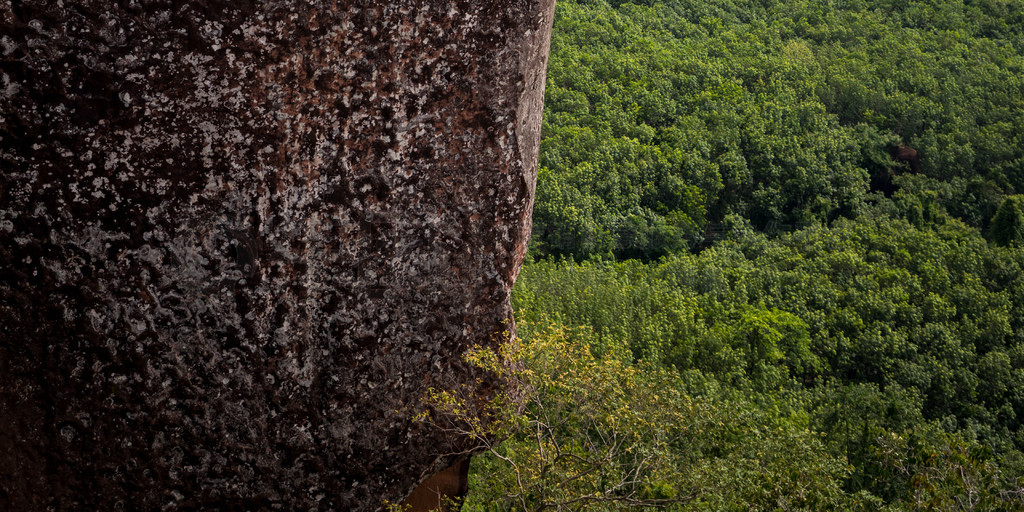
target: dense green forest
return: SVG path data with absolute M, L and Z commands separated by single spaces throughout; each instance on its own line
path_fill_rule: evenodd
M 1019 1 L 847 2 L 673 1 L 651 5 L 566 1 L 559 5 L 550 61 L 534 237 L 538 255 L 573 256 L 578 262 L 598 254 L 649 260 L 682 250 L 708 236 L 708 227 L 738 215 L 756 229 L 772 232 L 859 215 L 874 200 L 871 184 L 912 170 L 891 158 L 887 148 L 904 143 L 920 153 L 920 174 L 913 177 L 948 214 L 984 230 L 1004 195 L 1024 190 L 1024 9 Z
M 526 395 L 495 402 L 491 424 L 459 424 L 462 402 L 451 394 L 434 397 L 450 414 L 445 424 L 473 436 L 496 432 L 503 441 L 475 460 L 468 510 L 611 510 L 628 507 L 686 510 L 1024 510 L 1024 195 L 1024 3 L 1020 0 L 633 0 L 558 0 L 549 67 L 532 246 L 513 295 L 522 343 L 499 360 L 476 353 L 475 363 L 521 382 Z

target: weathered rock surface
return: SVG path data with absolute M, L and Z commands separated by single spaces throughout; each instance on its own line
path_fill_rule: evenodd
M 475 383 L 460 354 L 471 344 L 494 344 L 510 326 L 509 294 L 524 252 L 529 229 L 546 55 L 554 0 L 400 0 L 156 1 L 25 0 L 0 4 L 0 510 L 212 509 L 375 510 L 385 498 L 398 503 L 422 478 L 466 446 L 410 419 L 426 389 Z

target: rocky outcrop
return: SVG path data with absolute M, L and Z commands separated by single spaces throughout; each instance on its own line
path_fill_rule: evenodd
M 485 386 L 460 359 L 468 345 L 496 343 L 512 329 L 509 293 L 525 250 L 530 222 L 546 55 L 554 0 L 393 0 L 161 1 L 25 0 L 0 5 L 0 510 L 216 509 L 375 510 L 386 500 L 399 503 L 422 478 L 454 461 L 445 456 L 472 448 L 410 419 L 428 387 Z
M 463 498 L 468 494 L 468 477 L 470 466 L 469 457 L 458 460 L 455 464 L 436 473 L 416 487 L 401 505 L 403 511 L 414 512 L 428 511 L 447 512 L 461 509 Z

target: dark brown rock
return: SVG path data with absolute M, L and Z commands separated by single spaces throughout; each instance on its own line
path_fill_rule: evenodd
M 920 173 L 920 159 L 918 153 L 914 148 L 904 145 L 897 146 L 890 146 L 889 152 L 893 159 L 899 162 L 904 162 L 908 164 L 912 172 L 916 173 Z
M 375 510 L 385 499 L 398 503 L 424 476 L 454 461 L 448 455 L 473 448 L 411 420 L 426 389 L 476 383 L 460 355 L 471 344 L 493 344 L 512 328 L 509 293 L 523 256 L 529 229 L 547 46 L 554 0 L 117 1 L 43 0 L 0 4 L 0 510 L 212 509 Z
M 468 477 L 470 466 L 470 460 L 468 457 L 460 460 L 451 466 L 442 470 L 431 476 L 416 487 L 402 504 L 402 510 L 409 512 L 424 512 L 428 511 L 447 512 L 457 512 L 461 507 L 462 501 L 468 491 Z

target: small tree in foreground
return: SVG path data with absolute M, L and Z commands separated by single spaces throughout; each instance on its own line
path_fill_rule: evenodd
M 483 349 L 470 352 L 469 361 L 512 382 L 520 396 L 499 395 L 490 404 L 484 420 L 467 412 L 473 408 L 465 395 L 449 391 L 432 393 L 432 422 L 459 435 L 468 436 L 487 451 L 474 459 L 471 490 L 463 511 L 619 510 L 630 508 L 708 509 L 741 508 L 750 510 L 855 508 L 853 499 L 839 488 L 848 471 L 845 462 L 825 455 L 818 438 L 796 419 L 785 418 L 761 404 L 756 406 L 738 400 L 719 407 L 687 395 L 676 371 L 622 362 L 621 354 L 595 358 L 586 344 L 587 333 L 556 326 L 533 330 L 532 339 L 504 346 L 499 353 Z
M 452 392 L 433 393 L 434 421 L 460 435 L 471 437 L 488 451 L 473 463 L 488 469 L 477 477 L 467 509 L 472 510 L 484 495 L 490 510 L 599 510 L 635 506 L 661 506 L 689 501 L 693 496 L 679 494 L 671 483 L 680 478 L 672 447 L 682 439 L 685 431 L 708 419 L 701 405 L 680 394 L 667 372 L 623 364 L 618 358 L 594 359 L 586 345 L 571 343 L 572 333 L 563 327 L 553 327 L 523 344 L 508 344 L 498 353 L 483 349 L 470 352 L 469 361 L 514 383 L 521 397 L 499 396 L 491 402 L 487 421 L 470 417 L 465 399 Z

